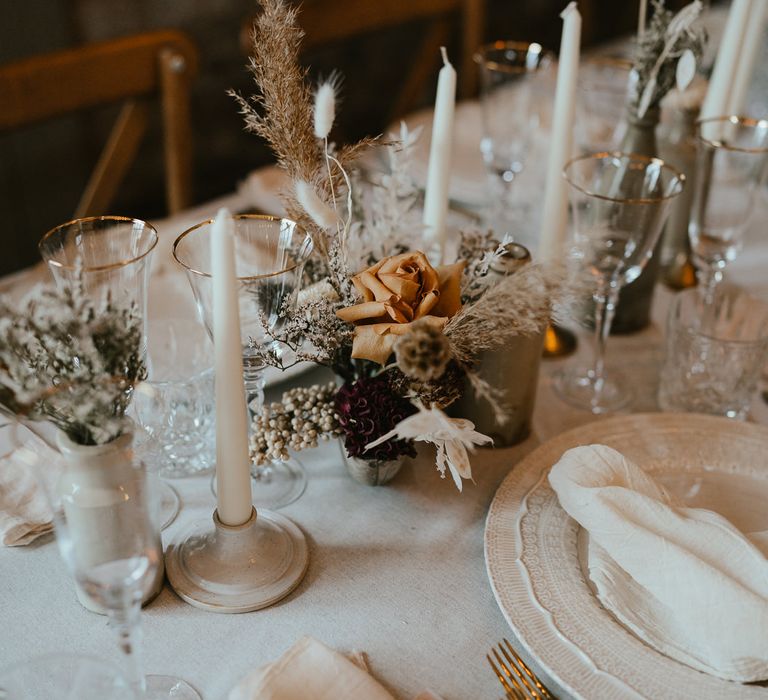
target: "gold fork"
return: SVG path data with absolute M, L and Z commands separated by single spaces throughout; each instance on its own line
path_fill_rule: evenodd
M 508 700 L 554 700 L 554 697 L 539 679 L 527 666 L 517 654 L 508 640 L 504 638 L 502 643 L 498 644 L 498 650 L 494 647 L 491 651 L 492 655 L 487 653 L 486 658 L 504 689 Z

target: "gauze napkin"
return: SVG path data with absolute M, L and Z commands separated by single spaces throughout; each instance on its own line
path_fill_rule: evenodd
M 623 623 L 660 652 L 700 670 L 728 680 L 747 682 L 768 679 L 768 561 L 759 548 L 761 532 L 751 537 L 740 532 L 728 520 L 710 510 L 676 507 L 663 488 L 641 469 L 613 449 L 601 444 L 569 449 L 550 472 L 549 481 L 565 511 L 589 532 L 588 569 L 601 602 Z
M 250 673 L 229 693 L 228 700 L 305 700 L 310 697 L 314 700 L 394 700 L 393 696 L 389 693 L 363 668 L 365 662 L 358 654 L 357 663 L 334 651 L 313 638 L 307 636 L 302 638 L 275 662 Z M 426 690 L 414 700 L 439 700 L 441 698 Z
M 19 459 L 15 450 L 10 449 L 0 457 L 0 535 L 3 545 L 10 546 L 27 545 L 42 535 L 51 531 L 53 514 L 43 489 L 30 465 Z M 42 463 L 58 474 L 60 468 L 60 457 L 37 440 L 27 448 L 34 450 L 41 459 Z
M 330 649 L 311 637 L 303 637 L 274 663 L 250 673 L 230 692 L 228 700 L 298 700 L 309 697 L 315 700 L 356 700 L 360 699 L 381 700 L 393 700 L 392 696 L 367 673 L 350 660 Z

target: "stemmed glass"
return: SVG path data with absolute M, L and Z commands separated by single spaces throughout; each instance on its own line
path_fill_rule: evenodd
M 42 257 L 47 264 L 59 288 L 70 288 L 75 284 L 82 283 L 84 292 L 100 306 L 109 301 L 126 305 L 135 305 L 143 318 L 142 355 L 146 358 L 146 326 L 148 289 L 152 254 L 158 242 L 158 232 L 149 224 L 141 220 L 118 216 L 100 216 L 78 219 L 59 225 L 45 234 L 38 245 Z M 167 527 L 174 519 L 180 508 L 179 496 L 172 487 L 152 474 L 156 492 L 160 494 L 163 527 Z
M 102 216 L 78 219 L 59 225 L 45 234 L 38 245 L 41 256 L 47 264 L 59 288 L 70 287 L 81 279 L 85 292 L 92 298 L 104 303 L 109 298 L 114 302 L 135 304 L 142 316 L 146 319 L 148 286 L 152 254 L 158 242 L 158 234 L 151 225 L 141 220 L 118 216 Z M 143 334 L 146 344 L 146 328 Z
M 768 121 L 735 116 L 726 116 L 701 120 L 698 125 L 697 164 L 694 199 L 688 231 L 691 242 L 693 257 L 706 298 L 711 298 L 727 264 L 734 260 L 741 248 L 743 235 L 749 223 L 754 207 L 757 187 L 763 178 L 768 160 Z
M 480 148 L 493 188 L 493 199 L 491 205 L 491 216 L 506 226 L 509 218 L 509 200 L 512 183 L 523 169 L 534 132 L 538 125 L 538 113 L 535 107 L 535 83 L 551 62 L 551 56 L 537 43 L 498 41 L 480 48 L 473 58 L 480 70 L 483 131 Z
M 293 221 L 269 216 L 253 215 L 238 215 L 234 217 L 234 238 L 245 387 L 249 409 L 253 415 L 258 415 L 263 407 L 264 367 L 258 351 L 266 347 L 281 355 L 290 365 L 290 350 L 272 339 L 270 335 L 277 332 L 294 302 L 301 283 L 304 266 L 312 250 L 312 238 Z M 211 335 L 213 331 L 212 313 L 211 234 L 212 219 L 182 233 L 173 244 L 173 255 L 186 271 L 202 321 Z M 291 503 L 303 493 L 306 485 L 306 474 L 299 461 L 293 459 L 286 461 L 274 461 L 260 467 L 253 467 L 251 473 L 255 481 L 254 502 L 257 507 L 275 509 Z
M 567 369 L 557 376 L 555 386 L 561 397 L 572 404 L 598 414 L 618 409 L 627 404 L 631 396 L 617 380 L 606 377 L 604 364 L 605 348 L 621 287 L 637 278 L 648 260 L 667 217 L 672 199 L 682 191 L 685 177 L 660 160 L 632 154 L 603 152 L 579 157 L 566 164 L 563 174 L 568 183 L 573 219 L 573 235 L 571 259 L 592 288 L 595 305 L 595 352 L 592 367 Z
M 140 617 L 142 598 L 153 580 L 162 561 L 162 548 L 158 532 L 151 522 L 151 499 L 142 462 L 136 459 L 130 446 L 131 422 L 122 418 L 127 422 L 121 442 L 102 451 L 96 450 L 74 467 L 65 469 L 58 481 L 40 477 L 50 502 L 60 554 L 83 594 L 97 606 L 105 610 L 118 636 L 119 646 L 124 655 L 126 673 L 136 698 L 146 700 L 201 700 L 199 694 L 184 681 L 170 676 L 144 675 L 140 647 Z M 39 471 L 46 468 L 35 452 L 22 448 L 20 457 Z

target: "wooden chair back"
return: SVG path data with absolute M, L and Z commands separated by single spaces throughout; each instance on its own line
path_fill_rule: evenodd
M 173 213 L 191 204 L 191 128 L 189 99 L 191 80 L 197 70 L 197 52 L 191 40 L 178 31 L 157 31 L 139 35 L 91 44 L 72 49 L 39 56 L 0 66 L 0 133 L 87 109 L 122 103 L 120 112 L 75 211 L 75 217 L 105 214 L 136 155 L 149 122 L 152 98 L 159 95 L 162 115 L 167 209 Z
M 419 22 L 426 26 L 422 41 L 414 53 L 411 69 L 393 103 L 389 117 L 390 122 L 412 111 L 418 99 L 441 65 L 439 47 L 448 43 L 451 37 L 452 19 L 458 15 L 461 29 L 461 57 L 454 61 L 458 74 L 458 97 L 466 98 L 475 95 L 477 83 L 477 69 L 473 62 L 473 54 L 483 41 L 485 14 L 485 0 L 378 0 L 374 2 L 362 2 L 358 0 L 303 0 L 300 5 L 299 22 L 306 34 L 303 45 L 304 51 L 341 42 L 355 37 L 398 26 Z M 252 19 L 244 25 L 241 38 L 243 47 L 249 53 L 251 48 Z

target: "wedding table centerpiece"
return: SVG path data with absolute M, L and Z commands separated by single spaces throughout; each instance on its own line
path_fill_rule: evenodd
M 402 125 L 400 135 L 388 141 L 366 138 L 352 145 L 336 146 L 329 139 L 335 116 L 338 79 L 334 75 L 313 90 L 297 60 L 303 32 L 297 24 L 297 13 L 280 0 L 264 0 L 253 30 L 253 54 L 249 67 L 259 92 L 250 98 L 235 94 L 248 129 L 266 140 L 293 184 L 283 195 L 286 214 L 311 234 L 315 252 L 305 266 L 305 285 L 294 308 L 285 310 L 260 358 L 264 364 L 283 368 L 296 361 L 311 361 L 332 368 L 341 386 L 296 390 L 256 418 L 250 447 L 255 462 L 287 457 L 287 450 L 315 445 L 319 437 L 341 436 L 353 475 L 374 484 L 393 476 L 402 457 L 415 455 L 414 442 L 428 442 L 436 447 L 436 467 L 443 477 L 449 471 L 458 489 L 471 474 L 467 450 L 492 440 L 476 430 L 471 420 L 443 413 L 469 388 L 477 400 L 489 403 L 499 424 L 507 420 L 511 407 L 505 404 L 504 391 L 482 379 L 479 354 L 508 345 L 511 339 L 543 333 L 563 283 L 556 267 L 529 264 L 507 277 L 488 273 L 509 251 L 510 239 L 485 231 L 462 231 L 453 245 L 422 222 L 417 206 L 419 196 L 408 173 L 409 152 L 418 136 Z M 364 152 L 377 146 L 387 149 L 388 174 L 362 173 L 355 163 Z M 538 367 L 518 367 L 519 377 L 508 377 L 511 384 Z

